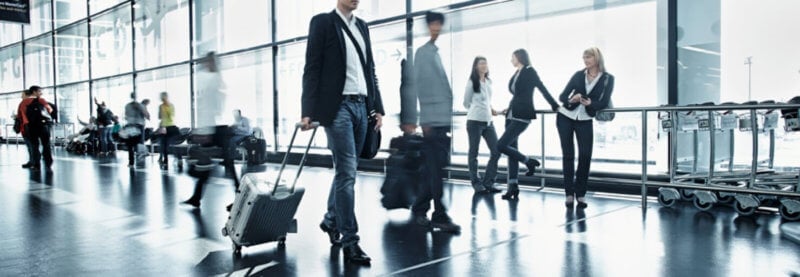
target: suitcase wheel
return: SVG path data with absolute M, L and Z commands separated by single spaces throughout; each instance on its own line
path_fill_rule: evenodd
M 286 243 L 286 237 L 284 236 L 278 238 L 278 247 L 280 248 L 284 248 Z
M 241 257 L 242 255 L 242 246 L 238 245 L 237 245 L 234 243 L 232 243 L 233 253 L 234 256 L 237 257 Z

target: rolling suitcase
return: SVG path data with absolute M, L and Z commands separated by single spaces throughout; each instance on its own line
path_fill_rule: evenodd
M 294 217 L 304 193 L 304 188 L 296 188 L 296 184 L 304 165 L 319 124 L 313 122 L 314 128 L 301 160 L 294 180 L 290 187 L 280 181 L 300 125 L 298 124 L 295 129 L 275 182 L 269 182 L 264 174 L 247 174 L 243 176 L 239 191 L 236 195 L 230 214 L 229 219 L 222 231 L 222 235 L 231 237 L 234 255 L 240 256 L 242 247 L 277 241 L 279 247 L 284 247 L 287 233 L 296 233 L 297 223 Z

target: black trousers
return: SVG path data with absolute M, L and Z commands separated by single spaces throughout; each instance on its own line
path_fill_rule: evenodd
M 420 188 L 415 203 L 413 204 L 412 211 L 415 215 L 421 216 L 427 214 L 431 207 L 430 203 L 433 199 L 434 207 L 433 220 L 447 216 L 443 201 L 443 179 L 445 176 L 444 168 L 449 164 L 449 155 L 451 139 L 447 134 L 451 128 L 449 127 L 432 127 L 423 133 L 423 142 L 422 150 L 425 163 L 423 170 L 424 177 L 420 183 Z
M 232 178 L 234 182 L 235 189 L 238 190 L 240 184 L 234 165 L 232 155 L 228 155 L 232 150 L 229 149 L 232 132 L 228 126 L 221 125 L 215 127 L 215 132 L 210 143 L 203 145 L 203 147 L 221 147 L 222 151 L 223 161 L 222 165 L 225 167 L 226 175 Z M 211 176 L 211 170 L 199 170 L 195 168 L 198 166 L 207 166 L 211 164 L 210 157 L 207 156 L 199 158 L 197 165 L 191 165 L 190 170 L 194 171 L 194 174 L 198 179 L 195 185 L 195 188 L 190 200 L 199 202 L 203 195 L 204 187 L 210 178 Z
M 46 126 L 37 128 L 32 128 L 28 125 L 26 125 L 25 135 L 29 143 L 29 148 L 31 159 L 31 165 L 35 167 L 40 167 L 42 158 L 44 159 L 45 165 L 49 167 L 53 164 L 52 149 L 50 142 L 50 132 L 49 127 Z M 39 149 L 40 145 L 42 146 L 42 150 Z
M 593 120 L 586 120 L 580 121 L 571 119 L 559 113 L 557 117 L 557 127 L 562 148 L 564 180 L 565 192 L 567 196 L 584 197 L 586 193 L 592 155 L 593 145 Z M 576 138 L 578 145 L 578 166 L 576 171 L 574 166 L 575 160 L 574 138 Z

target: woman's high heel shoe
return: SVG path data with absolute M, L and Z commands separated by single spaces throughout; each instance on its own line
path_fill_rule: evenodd
M 501 198 L 505 200 L 518 200 L 519 191 L 518 184 L 509 184 L 508 187 L 507 191 Z

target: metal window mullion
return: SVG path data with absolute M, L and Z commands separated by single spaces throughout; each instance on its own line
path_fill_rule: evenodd
M 132 91 L 135 96 L 137 92 L 136 80 L 137 78 L 136 55 L 136 47 L 135 12 L 135 7 L 136 0 L 130 0 L 131 20 L 131 46 L 132 52 L 131 56 L 132 62 Z
M 86 0 L 86 4 L 87 22 L 87 52 L 88 72 L 89 76 L 88 80 L 89 90 L 89 99 L 86 100 L 89 101 L 89 113 L 90 117 L 93 116 L 92 101 L 94 97 L 94 86 L 93 88 L 94 81 L 94 77 L 92 71 L 93 66 L 92 65 L 92 34 L 91 29 L 92 19 L 90 15 L 90 0 Z
M 278 45 L 274 43 L 277 39 L 276 0 L 271 1 L 271 11 L 270 11 L 272 23 L 271 29 L 272 57 L 272 75 L 273 97 L 273 121 L 274 151 L 277 152 L 279 148 L 278 144 L 279 116 L 279 95 L 277 87 L 278 81 L 277 71 L 278 71 L 277 65 Z
M 51 79 L 53 88 L 53 98 L 52 100 L 58 108 L 59 104 L 58 97 L 58 89 L 56 86 L 57 82 L 56 57 L 56 51 L 55 42 L 56 44 L 55 31 L 56 27 L 55 26 L 56 19 L 55 18 L 55 0 L 51 1 L 51 45 L 52 75 Z
M 194 76 L 194 68 L 193 64 L 194 58 L 194 32 L 195 28 L 193 20 L 194 18 L 194 0 L 188 0 L 189 18 L 189 50 L 190 56 L 188 64 L 189 68 L 190 108 L 190 126 L 194 127 L 195 125 L 196 112 L 194 106 L 195 101 Z

